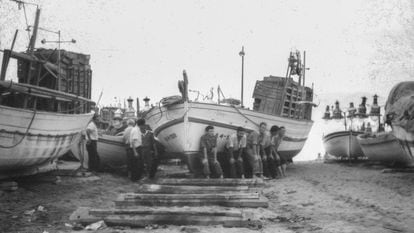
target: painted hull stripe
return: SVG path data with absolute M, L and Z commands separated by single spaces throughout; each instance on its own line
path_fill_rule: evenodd
M 59 134 L 55 135 L 49 134 L 34 134 L 29 132 L 27 135 L 28 136 L 46 137 L 53 137 L 57 138 L 60 137 L 64 137 L 76 135 L 80 133 L 80 130 L 79 132 L 66 134 Z M 1 131 L 0 129 L 0 134 L 3 133 L 21 135 L 25 135 L 25 133 L 17 131 L 7 131 L 2 129 Z
M 122 147 L 124 147 L 124 143 L 121 142 L 108 139 L 98 138 L 98 143 L 102 143 L 114 145 Z
M 326 142 L 335 138 L 343 137 L 345 136 L 349 136 L 350 134 L 350 132 L 348 131 L 339 131 L 341 132 L 336 132 L 328 134 L 323 137 L 323 141 Z M 363 134 L 363 132 L 352 132 L 352 136 L 357 136 L 361 134 Z
M 202 124 L 207 125 L 211 125 L 217 127 L 225 128 L 229 129 L 236 130 L 238 126 L 233 125 L 214 121 L 201 119 L 197 118 L 190 117 L 188 118 L 189 122 Z M 177 124 L 185 122 L 184 121 L 184 117 L 182 117 L 170 121 L 164 124 L 159 126 L 154 132 L 155 136 L 158 136 L 159 133 L 165 129 Z M 294 138 L 285 136 L 283 140 L 285 141 L 292 142 L 303 142 L 307 140 L 307 137 L 303 138 Z M 246 130 L 246 131 L 250 132 L 253 130 L 247 129 Z

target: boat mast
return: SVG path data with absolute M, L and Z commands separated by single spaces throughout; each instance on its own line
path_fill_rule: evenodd
M 29 44 L 27 49 L 27 53 L 30 53 L 28 54 L 33 55 L 33 53 L 35 46 L 37 35 L 39 23 L 40 13 L 40 9 L 37 5 L 36 7 L 36 12 L 35 19 L 32 36 L 31 36 Z
M 244 50 L 244 46 L 242 46 L 242 50 L 239 53 L 239 54 L 242 58 L 242 64 L 241 81 L 241 106 L 243 109 L 244 105 L 243 102 L 243 98 L 244 82 L 244 58 L 245 54 Z

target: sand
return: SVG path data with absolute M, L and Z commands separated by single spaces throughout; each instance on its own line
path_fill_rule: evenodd
M 414 232 L 414 173 L 381 173 L 382 167 L 360 164 L 327 164 L 320 162 L 298 162 L 288 167 L 286 178 L 266 181 L 266 185 L 263 191 L 264 195 L 269 198 L 270 204 L 269 208 L 255 210 L 256 214 L 264 221 L 264 229 L 226 228 L 219 226 L 197 227 L 184 229 L 179 226 L 161 226 L 157 229 L 131 229 L 127 227 L 107 228 L 96 232 L 118 233 L 123 232 L 228 232 L 368 232 L 376 233 L 387 232 Z M 107 208 L 114 207 L 113 201 L 119 193 L 132 192 L 137 188 L 138 184 L 132 183 L 122 175 L 98 172 L 97 176 L 85 177 L 62 176 L 60 183 L 40 181 L 32 178 L 19 181 L 19 190 L 12 192 L 0 192 L 0 232 L 92 232 L 90 231 L 75 231 L 64 223 L 69 223 L 69 215 L 80 206 L 99 208 Z M 167 171 L 180 169 L 178 167 L 161 167 L 165 170 L 159 174 L 163 175 Z

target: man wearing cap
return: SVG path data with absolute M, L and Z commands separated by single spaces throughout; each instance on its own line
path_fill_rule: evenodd
M 96 124 L 98 120 L 99 115 L 94 115 L 92 119 L 88 125 L 86 129 L 86 148 L 88 152 L 88 166 L 89 170 L 94 171 L 98 171 L 99 169 L 100 164 L 99 157 L 97 150 L 98 132 L 98 130 Z

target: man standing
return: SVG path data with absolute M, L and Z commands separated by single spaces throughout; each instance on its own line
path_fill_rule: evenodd
M 140 160 L 141 163 L 143 163 L 150 179 L 154 178 L 158 167 L 158 153 L 153 132 L 150 130 L 148 125 L 146 125 L 145 119 L 138 119 L 137 124 L 140 129 L 141 135 L 142 133 L 142 138 L 141 153 L 142 157 Z M 142 168 L 141 170 L 141 175 L 144 170 Z
M 200 142 L 200 147 L 202 154 L 203 158 L 202 160 L 203 168 L 203 172 L 207 179 L 209 179 L 211 175 L 212 172 L 214 174 L 213 175 L 218 177 L 223 178 L 223 173 L 220 164 L 217 159 L 217 138 L 215 134 L 214 136 L 214 127 L 210 125 L 205 128 L 205 134 L 201 137 Z
M 142 160 L 142 155 L 138 152 L 140 152 L 140 148 L 142 144 L 142 136 L 140 130 L 137 126 L 134 126 L 130 131 L 130 135 L 129 140 L 130 142 L 130 146 L 132 150 L 133 156 L 130 157 L 132 161 L 129 161 L 131 168 L 131 179 L 132 181 L 136 181 L 140 179 L 142 174 L 142 162 L 139 160 Z
M 86 140 L 87 138 L 86 144 L 86 148 L 88 152 L 88 166 L 89 170 L 94 171 L 98 171 L 100 166 L 99 156 L 97 151 L 98 131 L 96 124 L 98 120 L 99 115 L 94 115 L 92 119 L 88 125 L 86 129 Z
M 267 131 L 267 125 L 265 122 L 261 122 L 259 128 L 259 136 L 258 140 L 259 154 L 260 157 L 262 162 L 262 166 L 263 176 L 266 177 L 270 177 L 275 172 L 273 168 L 273 171 L 272 168 L 269 163 L 269 159 L 271 158 L 270 153 L 270 148 L 271 140 L 270 136 Z
M 124 132 L 123 139 L 126 149 L 127 161 L 126 161 L 128 172 L 128 176 L 132 181 L 132 174 L 134 173 L 134 169 L 136 169 L 136 163 L 133 162 L 136 160 L 134 154 L 133 150 L 131 146 L 130 135 L 131 137 L 131 131 L 134 127 L 135 125 L 135 121 L 132 119 L 128 119 L 127 123 L 127 127 Z
M 262 177 L 263 175 L 263 168 L 261 158 L 259 154 L 259 148 L 260 150 L 259 141 L 259 133 L 254 130 L 248 135 L 247 139 L 246 158 L 246 159 L 251 170 L 252 174 L 252 176 L 257 177 Z
M 233 178 L 238 178 L 240 177 L 244 179 L 245 178 L 244 169 L 243 159 L 242 156 L 246 147 L 246 140 L 245 131 L 243 127 L 238 127 L 237 132 L 229 137 L 225 148 L 228 155 L 230 167 L 230 177 Z

